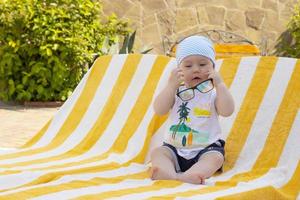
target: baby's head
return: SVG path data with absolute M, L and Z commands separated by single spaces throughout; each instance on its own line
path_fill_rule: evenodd
M 178 66 L 183 69 L 184 77 L 184 81 L 187 86 L 192 87 L 197 84 L 209 78 L 207 72 L 213 69 L 215 64 L 215 52 L 212 41 L 205 37 L 201 36 L 191 36 L 186 38 L 179 43 L 177 47 L 176 54 L 176 58 Z

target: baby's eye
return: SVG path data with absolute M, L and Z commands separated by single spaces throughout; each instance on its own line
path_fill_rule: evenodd
M 206 63 L 200 63 L 199 66 L 200 66 L 203 67 L 201 66 L 206 66 Z
M 191 65 L 185 65 L 185 67 L 189 68 L 193 66 Z

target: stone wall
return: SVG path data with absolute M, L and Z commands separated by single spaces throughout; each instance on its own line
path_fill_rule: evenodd
M 297 3 L 297 0 L 102 0 L 104 13 L 107 15 L 114 13 L 119 17 L 129 19 L 133 28 L 137 30 L 137 34 L 136 49 L 138 50 L 144 47 L 154 47 L 153 53 L 165 53 L 168 47 L 166 41 L 173 42 L 179 38 L 188 35 L 201 31 L 214 29 L 227 31 L 239 34 L 247 38 L 260 46 L 262 41 L 266 41 L 267 53 L 271 54 L 277 39 L 280 35 L 285 30 L 295 4 Z

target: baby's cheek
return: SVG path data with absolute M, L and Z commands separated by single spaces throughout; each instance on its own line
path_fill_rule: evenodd
M 209 75 L 208 73 L 202 73 L 201 79 L 202 77 L 202 79 L 206 79 L 210 76 Z

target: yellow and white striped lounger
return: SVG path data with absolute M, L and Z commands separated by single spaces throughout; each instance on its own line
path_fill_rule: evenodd
M 223 173 L 207 179 L 206 185 L 196 185 L 172 181 L 152 181 L 148 175 L 148 165 L 144 164 L 148 159 L 148 150 L 160 144 L 166 118 L 155 116 L 152 107 L 153 98 L 166 82 L 170 71 L 175 65 L 175 58 L 153 55 L 136 55 L 117 55 L 100 57 L 82 80 L 71 96 L 52 119 L 44 126 L 36 136 L 19 150 L 0 150 L 0 199 L 32 199 L 36 200 L 43 199 L 131 199 L 215 199 L 300 199 L 300 60 L 288 58 L 268 57 L 253 57 L 231 58 L 217 61 L 216 69 L 219 70 L 235 99 L 236 111 L 230 118 L 220 118 L 226 146 L 226 160 Z

